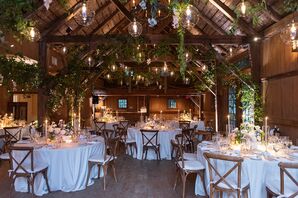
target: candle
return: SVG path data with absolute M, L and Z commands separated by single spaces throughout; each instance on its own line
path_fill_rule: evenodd
M 230 115 L 227 116 L 228 120 L 228 134 L 230 134 L 231 130 L 230 119 Z
M 265 139 L 266 144 L 268 140 L 267 126 L 268 124 L 268 118 L 266 115 L 265 120 L 265 125 L 264 123 L 265 127 L 264 125 Z
M 160 112 L 160 119 L 162 119 L 162 109 Z
M 46 142 L 48 138 L 48 132 L 47 134 L 48 131 L 47 130 L 48 126 L 47 128 L 48 120 L 46 118 L 45 123 L 45 132 Z

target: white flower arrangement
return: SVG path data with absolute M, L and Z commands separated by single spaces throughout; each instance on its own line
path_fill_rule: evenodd
M 179 120 L 186 121 L 191 121 L 192 119 L 191 114 L 189 113 L 181 113 L 179 117 Z

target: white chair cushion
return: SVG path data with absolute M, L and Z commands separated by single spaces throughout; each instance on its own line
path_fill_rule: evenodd
M 196 160 L 193 160 L 189 161 L 184 161 L 184 168 L 182 166 L 182 161 L 179 161 L 178 163 L 179 167 L 184 169 L 184 170 L 196 171 L 197 170 L 204 170 L 205 168 L 200 161 Z
M 193 161 L 197 160 L 197 154 L 195 153 L 183 153 L 183 158 L 184 160 Z
M 88 161 L 100 163 L 104 164 L 115 159 L 117 158 L 115 157 L 116 158 L 112 157 L 114 156 L 106 155 L 106 159 L 103 158 L 98 156 L 99 155 L 92 155 L 88 160 Z
M 9 160 L 9 153 L 4 153 L 0 155 L 0 159 L 5 160 Z
M 236 179 L 234 180 L 233 178 L 233 180 L 229 178 L 225 178 L 225 179 L 227 182 L 228 183 L 235 189 L 237 189 L 237 183 Z M 217 186 L 221 188 L 227 189 L 231 189 L 230 188 L 225 182 L 221 181 Z M 240 189 L 242 189 L 247 186 L 249 185 L 249 181 L 247 180 L 243 180 L 241 181 L 241 185 Z M 217 175 L 212 183 L 215 183 L 220 179 Z
M 271 183 L 266 182 L 266 187 L 269 189 L 274 193 L 280 195 L 282 197 L 288 197 L 292 195 L 296 192 L 298 191 L 297 186 L 293 183 L 292 182 L 286 183 L 285 184 L 284 194 L 282 195 L 280 192 L 280 181 L 275 181 L 277 182 L 269 182 Z
M 125 143 L 135 143 L 137 141 L 134 139 L 126 139 Z
M 31 164 L 29 163 L 22 164 L 22 166 L 27 172 L 32 173 L 36 173 L 47 168 L 49 166 L 45 163 L 39 162 L 38 163 L 34 163 L 34 167 L 33 165 L 34 170 L 32 172 L 31 168 Z M 15 172 L 20 173 L 24 173 L 24 170 L 20 168 Z

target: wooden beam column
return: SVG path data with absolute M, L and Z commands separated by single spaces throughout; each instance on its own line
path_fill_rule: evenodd
M 42 40 L 41 40 L 39 44 L 39 61 L 41 73 L 41 74 L 43 78 L 46 74 L 47 76 L 47 45 L 46 41 Z M 44 94 L 44 87 L 39 87 L 38 92 L 38 121 L 39 125 L 42 124 L 45 118 L 46 114 L 46 97 Z
M 262 54 L 261 46 L 261 42 L 251 42 L 250 44 L 250 48 L 249 53 L 251 64 L 251 68 L 252 78 L 254 83 L 260 86 L 261 84 L 261 66 L 262 62 L 261 58 Z

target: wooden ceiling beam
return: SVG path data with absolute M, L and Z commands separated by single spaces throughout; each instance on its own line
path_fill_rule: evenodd
M 133 21 L 134 19 L 134 17 L 119 0 L 112 0 L 112 1 L 120 12 L 130 21 Z
M 103 44 L 112 43 L 116 44 L 124 41 L 131 37 L 130 35 L 126 34 L 112 34 L 108 35 L 90 35 L 92 36 L 76 35 L 70 36 L 68 35 L 64 36 L 60 36 L 52 35 L 47 37 L 47 42 L 52 43 L 56 43 L 60 42 L 65 43 L 90 43 L 95 42 L 99 44 L 101 43 Z M 205 43 L 212 44 L 246 44 L 250 41 L 249 37 L 245 36 L 225 35 L 185 35 L 185 45 L 200 45 Z M 179 45 L 179 39 L 177 38 L 177 34 L 145 34 L 141 36 L 144 37 L 144 42 L 147 44 L 157 44 L 163 42 L 168 43 L 171 45 Z
M 202 12 L 199 11 L 198 13 L 201 19 L 206 23 L 217 32 L 221 35 L 226 35 L 227 33 L 219 26 L 207 16 Z M 195 7 L 199 10 L 197 6 L 195 4 Z
M 238 21 L 239 28 L 243 30 L 247 35 L 252 36 L 260 36 L 258 32 L 256 32 L 247 22 L 240 18 L 237 19 L 236 13 L 232 10 L 220 0 L 210 0 L 208 1 L 212 4 L 226 16 L 229 20 L 234 21 Z
M 48 25 L 48 28 L 44 31 L 42 32 L 41 36 L 44 37 L 48 36 L 49 35 L 57 30 L 64 24 L 75 16 L 81 7 L 82 3 L 82 1 L 79 1 L 65 13 L 57 19 L 52 22 Z
M 298 17 L 298 12 L 293 12 L 295 13 L 292 13 L 288 15 L 278 22 L 272 25 L 264 31 L 264 36 L 267 38 L 269 38 L 275 35 L 276 34 L 280 33 L 280 31 L 284 28 L 290 23 L 291 23 L 291 21 L 297 17 Z
M 116 16 L 117 13 L 118 15 L 118 10 L 117 8 L 114 12 L 113 11 L 109 17 L 108 17 L 103 21 L 99 24 L 98 25 L 95 29 L 94 28 L 90 34 L 91 35 L 93 35 L 107 23 L 114 17 Z M 128 4 L 128 3 L 129 2 L 125 3 Z M 124 7 L 122 4 L 121 5 Z

